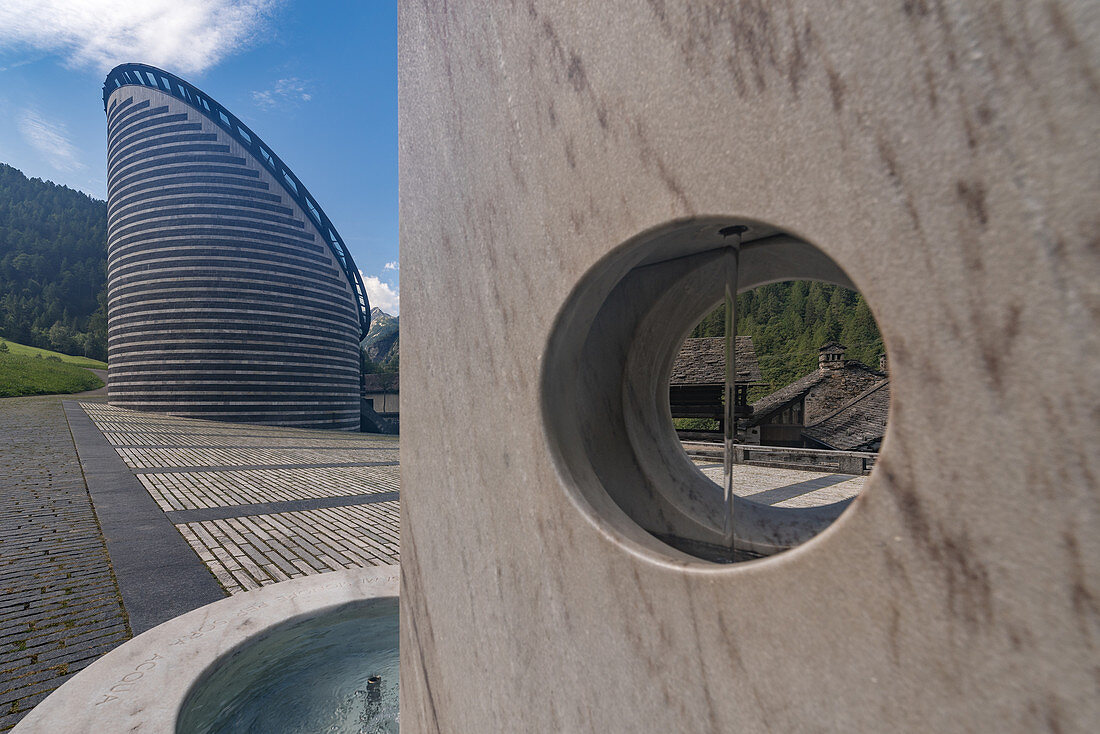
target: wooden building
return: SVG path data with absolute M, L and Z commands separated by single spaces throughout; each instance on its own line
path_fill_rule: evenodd
M 725 337 L 720 337 L 685 339 L 673 367 L 670 379 L 670 407 L 673 418 L 697 418 L 712 419 L 718 422 L 718 434 L 724 429 Z M 735 360 L 736 374 L 734 384 L 736 418 L 746 420 L 752 413 L 753 407 L 747 403 L 748 388 L 763 384 L 751 336 L 736 336 L 735 341 Z

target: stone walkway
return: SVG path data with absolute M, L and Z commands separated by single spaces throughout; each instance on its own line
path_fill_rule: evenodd
M 862 491 L 867 477 L 844 474 L 827 473 L 773 468 L 740 464 L 733 466 L 734 494 L 760 503 L 782 507 L 809 507 L 829 504 L 856 496 Z M 721 464 L 697 459 L 696 464 L 708 478 L 720 485 L 723 478 L 723 468 Z
M 0 399 L 0 732 L 9 729 L 56 686 L 132 635 L 128 618 L 138 632 L 161 620 L 206 602 L 204 595 L 236 594 L 287 579 L 339 569 L 399 563 L 399 454 L 397 437 L 221 423 L 134 412 L 91 401 L 72 402 L 50 397 Z M 763 503 L 792 507 L 823 504 L 859 494 L 866 477 L 743 466 L 735 467 L 735 492 Z M 699 460 L 701 471 L 720 482 L 721 465 Z
M 227 593 L 238 593 L 289 578 L 352 567 L 398 563 L 399 493 L 398 438 L 211 422 L 132 412 L 85 400 L 61 403 L 64 396 L 0 399 L 0 731 L 6 731 L 67 678 L 131 636 L 128 618 L 137 631 Z M 213 595 L 197 587 L 211 585 Z
M 0 399 L 0 732 L 12 728 L 33 706 L 78 671 L 131 636 L 119 595 L 59 396 Z
M 233 594 L 296 577 L 346 568 L 399 563 L 398 437 L 211 422 L 130 411 L 99 403 L 79 404 L 226 591 Z

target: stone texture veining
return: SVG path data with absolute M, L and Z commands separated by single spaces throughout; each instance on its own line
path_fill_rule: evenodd
M 712 3 L 408 2 L 400 13 L 401 221 L 405 350 L 418 356 L 403 369 L 402 725 L 409 731 L 953 731 L 1087 732 L 1099 721 L 1100 535 L 1097 531 L 1100 425 L 1100 181 L 1100 10 L 1086 1 L 1013 2 Z M 862 494 L 830 529 L 800 549 L 734 569 L 668 560 L 617 524 L 613 505 L 580 505 L 553 463 L 540 406 L 540 369 L 559 312 L 588 271 L 623 242 L 670 221 L 705 214 L 770 222 L 817 245 L 842 266 L 872 306 L 891 355 L 891 418 L 879 461 Z

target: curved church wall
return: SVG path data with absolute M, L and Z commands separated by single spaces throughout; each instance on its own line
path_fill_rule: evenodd
M 134 85 L 117 88 L 108 98 L 108 391 L 110 403 L 132 409 L 227 421 L 352 430 L 359 429 L 359 317 L 351 284 L 312 222 L 272 175 L 234 138 L 189 104 L 159 90 Z

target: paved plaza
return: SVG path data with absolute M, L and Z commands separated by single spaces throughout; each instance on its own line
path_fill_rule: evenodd
M 733 466 L 733 490 L 736 495 L 759 503 L 782 507 L 809 507 L 829 504 L 856 496 L 862 491 L 868 477 L 847 474 L 827 473 L 790 469 L 782 469 L 741 464 Z M 723 464 L 705 460 L 695 460 L 695 463 L 706 476 L 719 485 L 723 482 Z
M 398 437 L 203 421 L 115 408 L 96 398 L 63 399 L 52 396 L 0 400 L 0 725 L 0 732 L 9 729 L 48 693 L 113 647 L 158 623 L 213 600 L 293 578 L 335 570 L 399 563 L 399 458 Z M 866 477 L 735 465 L 735 491 L 758 502 L 791 507 L 825 504 L 856 495 Z M 701 459 L 695 462 L 705 474 L 720 483 L 721 464 Z
M 57 396 L 0 399 L 0 732 L 12 728 L 32 707 L 71 676 L 131 636 L 127 619 L 62 407 Z
M 49 397 L 0 399 L 0 732 L 10 729 L 35 705 L 68 678 L 135 634 L 200 604 L 286 579 L 351 567 L 399 563 L 399 477 L 397 437 L 209 422 L 122 410 L 100 402 Z
M 399 492 L 398 437 L 224 423 L 129 411 L 100 403 L 79 404 L 163 512 L 226 591 L 235 594 L 291 578 L 347 568 L 398 563 Z

